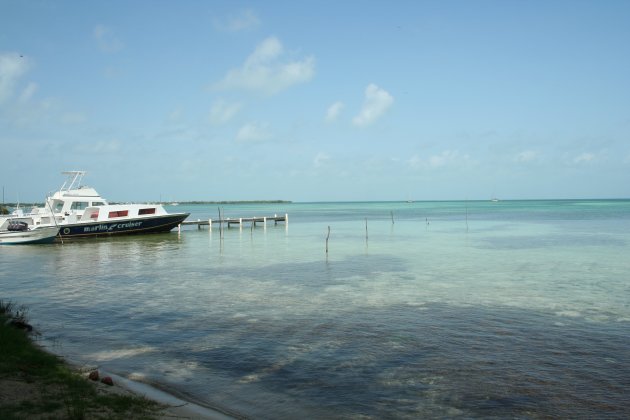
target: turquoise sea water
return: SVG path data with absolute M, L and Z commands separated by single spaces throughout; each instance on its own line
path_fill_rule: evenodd
M 73 242 L 60 245 L 0 248 L 0 298 L 28 305 L 30 319 L 54 351 L 81 363 L 160 386 L 188 399 L 255 418 L 331 418 L 508 417 L 623 418 L 630 414 L 630 200 L 371 203 L 307 203 L 221 206 L 227 217 L 289 214 L 289 224 L 227 230 L 188 227 L 179 233 Z M 191 219 L 218 218 L 217 206 L 181 205 L 170 211 L 191 211 Z

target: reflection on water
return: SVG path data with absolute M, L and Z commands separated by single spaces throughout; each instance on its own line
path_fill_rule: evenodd
M 300 204 L 289 210 L 291 225 L 251 229 L 230 228 L 221 239 L 217 229 L 192 229 L 166 234 L 72 242 L 61 245 L 1 249 L 2 296 L 30 306 L 32 320 L 48 340 L 57 342 L 55 350 L 81 362 L 165 387 L 205 404 L 229 407 L 256 418 L 298 417 L 341 418 L 496 417 L 621 417 L 630 410 L 625 394 L 630 384 L 630 294 L 627 287 L 629 223 L 627 202 L 611 202 L 609 206 L 562 202 L 517 203 L 479 204 L 470 203 L 396 204 L 392 224 L 389 203 Z M 264 208 L 244 206 L 241 216 L 269 214 Z M 208 209 L 192 207 L 193 218 L 204 218 Z M 324 249 L 327 226 L 331 226 L 329 254 Z M 460 210 L 468 204 L 468 229 Z M 369 240 L 365 238 L 365 217 L 369 217 Z

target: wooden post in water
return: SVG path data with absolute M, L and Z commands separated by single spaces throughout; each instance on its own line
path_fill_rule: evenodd
M 390 211 L 391 218 L 392 224 L 396 223 L 394 222 L 394 218 L 393 211 Z
M 222 222 L 223 224 L 223 219 L 221 213 L 221 209 L 222 208 L 218 207 L 219 218 L 220 230 L 220 240 L 224 239 L 223 238 L 223 227 Z
M 328 254 L 328 244 L 330 233 L 330 226 L 328 226 L 328 231 L 326 239 L 326 254 Z
M 467 202 L 467 198 L 466 200 L 466 230 L 467 234 L 469 230 L 468 221 L 468 217 Z
M 367 244 L 368 241 L 368 221 L 366 217 L 365 219 L 365 238 Z

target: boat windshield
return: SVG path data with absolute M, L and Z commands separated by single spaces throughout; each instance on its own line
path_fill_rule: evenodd
M 71 210 L 83 210 L 88 207 L 89 203 L 88 202 L 84 202 L 74 201 L 71 206 Z
M 62 211 L 63 207 L 63 201 L 55 200 L 54 203 L 53 209 L 55 213 L 58 213 Z

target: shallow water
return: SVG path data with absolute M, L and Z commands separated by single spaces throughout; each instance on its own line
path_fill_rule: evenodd
M 491 417 L 624 417 L 630 410 L 626 389 L 630 389 L 630 258 L 630 200 L 605 201 L 425 202 L 411 203 L 314 203 L 222 206 L 227 217 L 289 214 L 289 225 L 224 230 L 191 228 L 168 234 L 93 240 L 53 246 L 0 247 L 0 297 L 28 305 L 30 318 L 54 350 L 77 361 L 160 386 L 199 402 L 258 418 L 298 417 L 343 418 Z M 179 206 L 172 211 L 191 211 L 191 219 L 217 218 L 217 206 Z M 331 229 L 326 253 L 327 226 Z

